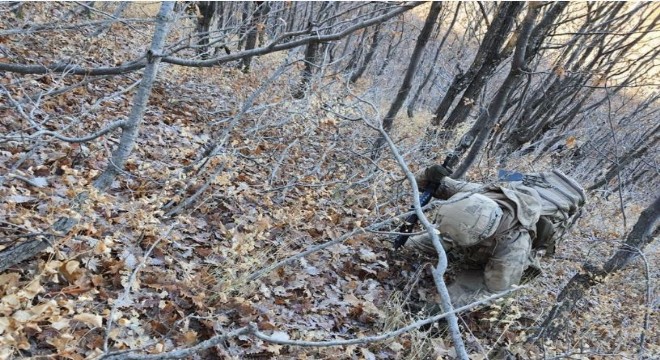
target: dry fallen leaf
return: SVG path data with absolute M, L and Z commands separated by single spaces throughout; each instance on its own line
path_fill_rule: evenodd
M 86 324 L 86 325 L 90 326 L 90 328 L 102 327 L 102 317 L 99 315 L 97 315 L 89 313 L 81 313 L 83 314 L 78 314 L 73 317 L 73 319 L 81 322 Z

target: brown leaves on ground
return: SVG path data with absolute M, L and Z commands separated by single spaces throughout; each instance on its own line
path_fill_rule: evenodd
M 0 169 L 6 174 L 15 163 L 14 175 L 47 180 L 47 186 L 37 187 L 5 177 L 0 188 L 0 251 L 48 230 L 61 215 L 76 217 L 79 223 L 44 253 L 0 274 L 0 359 L 45 356 L 82 359 L 100 355 L 107 337 L 110 350 L 139 349 L 155 353 L 190 345 L 252 322 L 278 337 L 303 340 L 349 339 L 371 335 L 419 316 L 418 310 L 437 296 L 423 259 L 412 253 L 390 254 L 391 245 L 383 236 L 363 235 L 302 259 L 249 283 L 245 278 L 264 266 L 407 209 L 407 196 L 394 198 L 402 188 L 390 178 L 402 177 L 393 160 L 381 161 L 378 175 L 365 154 L 373 134 L 358 123 L 342 122 L 321 109 L 325 92 L 305 104 L 288 101 L 289 80 L 278 79 L 255 103 L 255 111 L 246 113 L 232 130 L 225 150 L 209 161 L 209 166 L 197 174 L 200 155 L 223 133 L 248 97 L 283 59 L 275 55 L 256 60 L 250 75 L 229 67 L 198 69 L 163 66 L 151 96 L 137 145 L 122 175 L 106 194 L 96 192 L 90 184 L 106 166 L 110 149 L 117 143 L 118 131 L 85 144 L 70 144 L 46 137 L 45 142 L 8 142 L 0 147 Z M 496 343 L 508 345 L 524 357 L 534 352 L 521 345 L 525 335 L 549 306 L 558 288 L 577 270 L 575 262 L 554 259 L 539 284 L 499 311 L 465 316 L 476 355 Z M 452 355 L 448 340 L 430 328 L 379 344 L 318 349 L 294 348 L 266 343 L 245 335 L 199 354 L 205 358 L 271 357 L 276 358 L 414 358 L 419 354 Z M 48 129 L 76 136 L 90 133 L 129 113 L 134 90 L 104 98 L 139 81 L 139 73 L 107 79 L 96 79 L 67 93 L 43 99 L 36 114 L 53 116 Z M 137 25 L 139 33 L 115 23 L 112 34 L 125 35 L 86 40 L 82 31 L 26 36 L 21 46 L 3 42 L 9 52 L 33 62 L 60 57 L 86 47 L 87 53 L 75 57 L 83 65 L 115 65 L 133 57 L 148 43 L 149 25 Z M 616 350 L 616 340 L 636 338 L 644 309 L 642 281 L 630 270 L 619 275 L 610 286 L 625 288 L 625 292 L 600 288 L 593 291 L 609 292 L 589 307 L 601 313 L 578 320 L 579 345 Z M 21 76 L 22 87 L 15 86 L 18 75 L 4 74 L 0 81 L 16 99 L 84 81 L 83 77 Z M 570 237 L 583 245 L 623 234 L 604 220 L 614 218 L 600 205 Z M 165 218 L 165 212 L 197 192 L 219 166 L 223 168 L 193 205 L 174 218 Z M 26 128 L 29 123 L 9 107 L 0 107 L 0 124 L 11 133 Z M 90 197 L 78 211 L 72 210 L 73 198 L 84 191 Z M 561 249 L 576 258 L 586 255 L 569 243 Z M 6 18 L 3 27 L 18 27 L 23 20 Z M 28 3 L 36 11 L 47 5 Z M 634 329 L 625 335 L 616 327 Z M 134 282 L 129 279 L 139 266 Z M 105 333 L 112 315 L 113 326 Z

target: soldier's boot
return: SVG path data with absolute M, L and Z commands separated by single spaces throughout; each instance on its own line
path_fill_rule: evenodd
M 477 270 L 463 270 L 457 274 L 456 279 L 453 283 L 448 286 L 448 291 L 454 308 L 459 308 L 479 300 L 480 299 L 492 295 L 493 293 L 489 291 L 485 283 L 483 271 Z

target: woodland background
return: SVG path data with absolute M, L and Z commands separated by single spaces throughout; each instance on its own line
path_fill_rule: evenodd
M 353 358 L 357 359 L 486 358 L 654 358 L 660 354 L 657 311 L 659 182 L 658 62 L 660 5 L 652 2 L 455 2 L 429 3 L 361 2 L 119 2 L 2 2 L 0 10 L 0 358 L 137 358 Z M 441 300 L 434 274 L 451 281 L 453 270 L 410 250 L 392 251 L 393 235 L 414 198 L 406 176 L 449 156 L 456 176 L 483 183 L 496 182 L 498 168 L 528 172 L 557 168 L 579 180 L 590 192 L 584 213 L 537 278 L 496 302 L 449 318 L 448 325 L 422 325 L 400 334 L 391 332 L 429 317 L 425 307 Z M 368 337 L 391 333 L 387 340 Z

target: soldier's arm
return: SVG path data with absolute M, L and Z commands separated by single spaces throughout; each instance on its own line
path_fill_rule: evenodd
M 425 169 L 416 175 L 416 179 L 417 185 L 421 192 L 429 190 L 433 191 L 433 196 L 437 198 L 446 199 L 444 196 L 443 191 L 441 191 L 443 181 L 452 173 L 448 169 L 441 165 L 434 165 Z
M 460 192 L 479 192 L 483 189 L 483 185 L 476 183 L 469 182 L 456 180 L 447 177 L 442 180 L 441 186 L 443 189 L 443 199 L 444 197 L 448 198 Z

